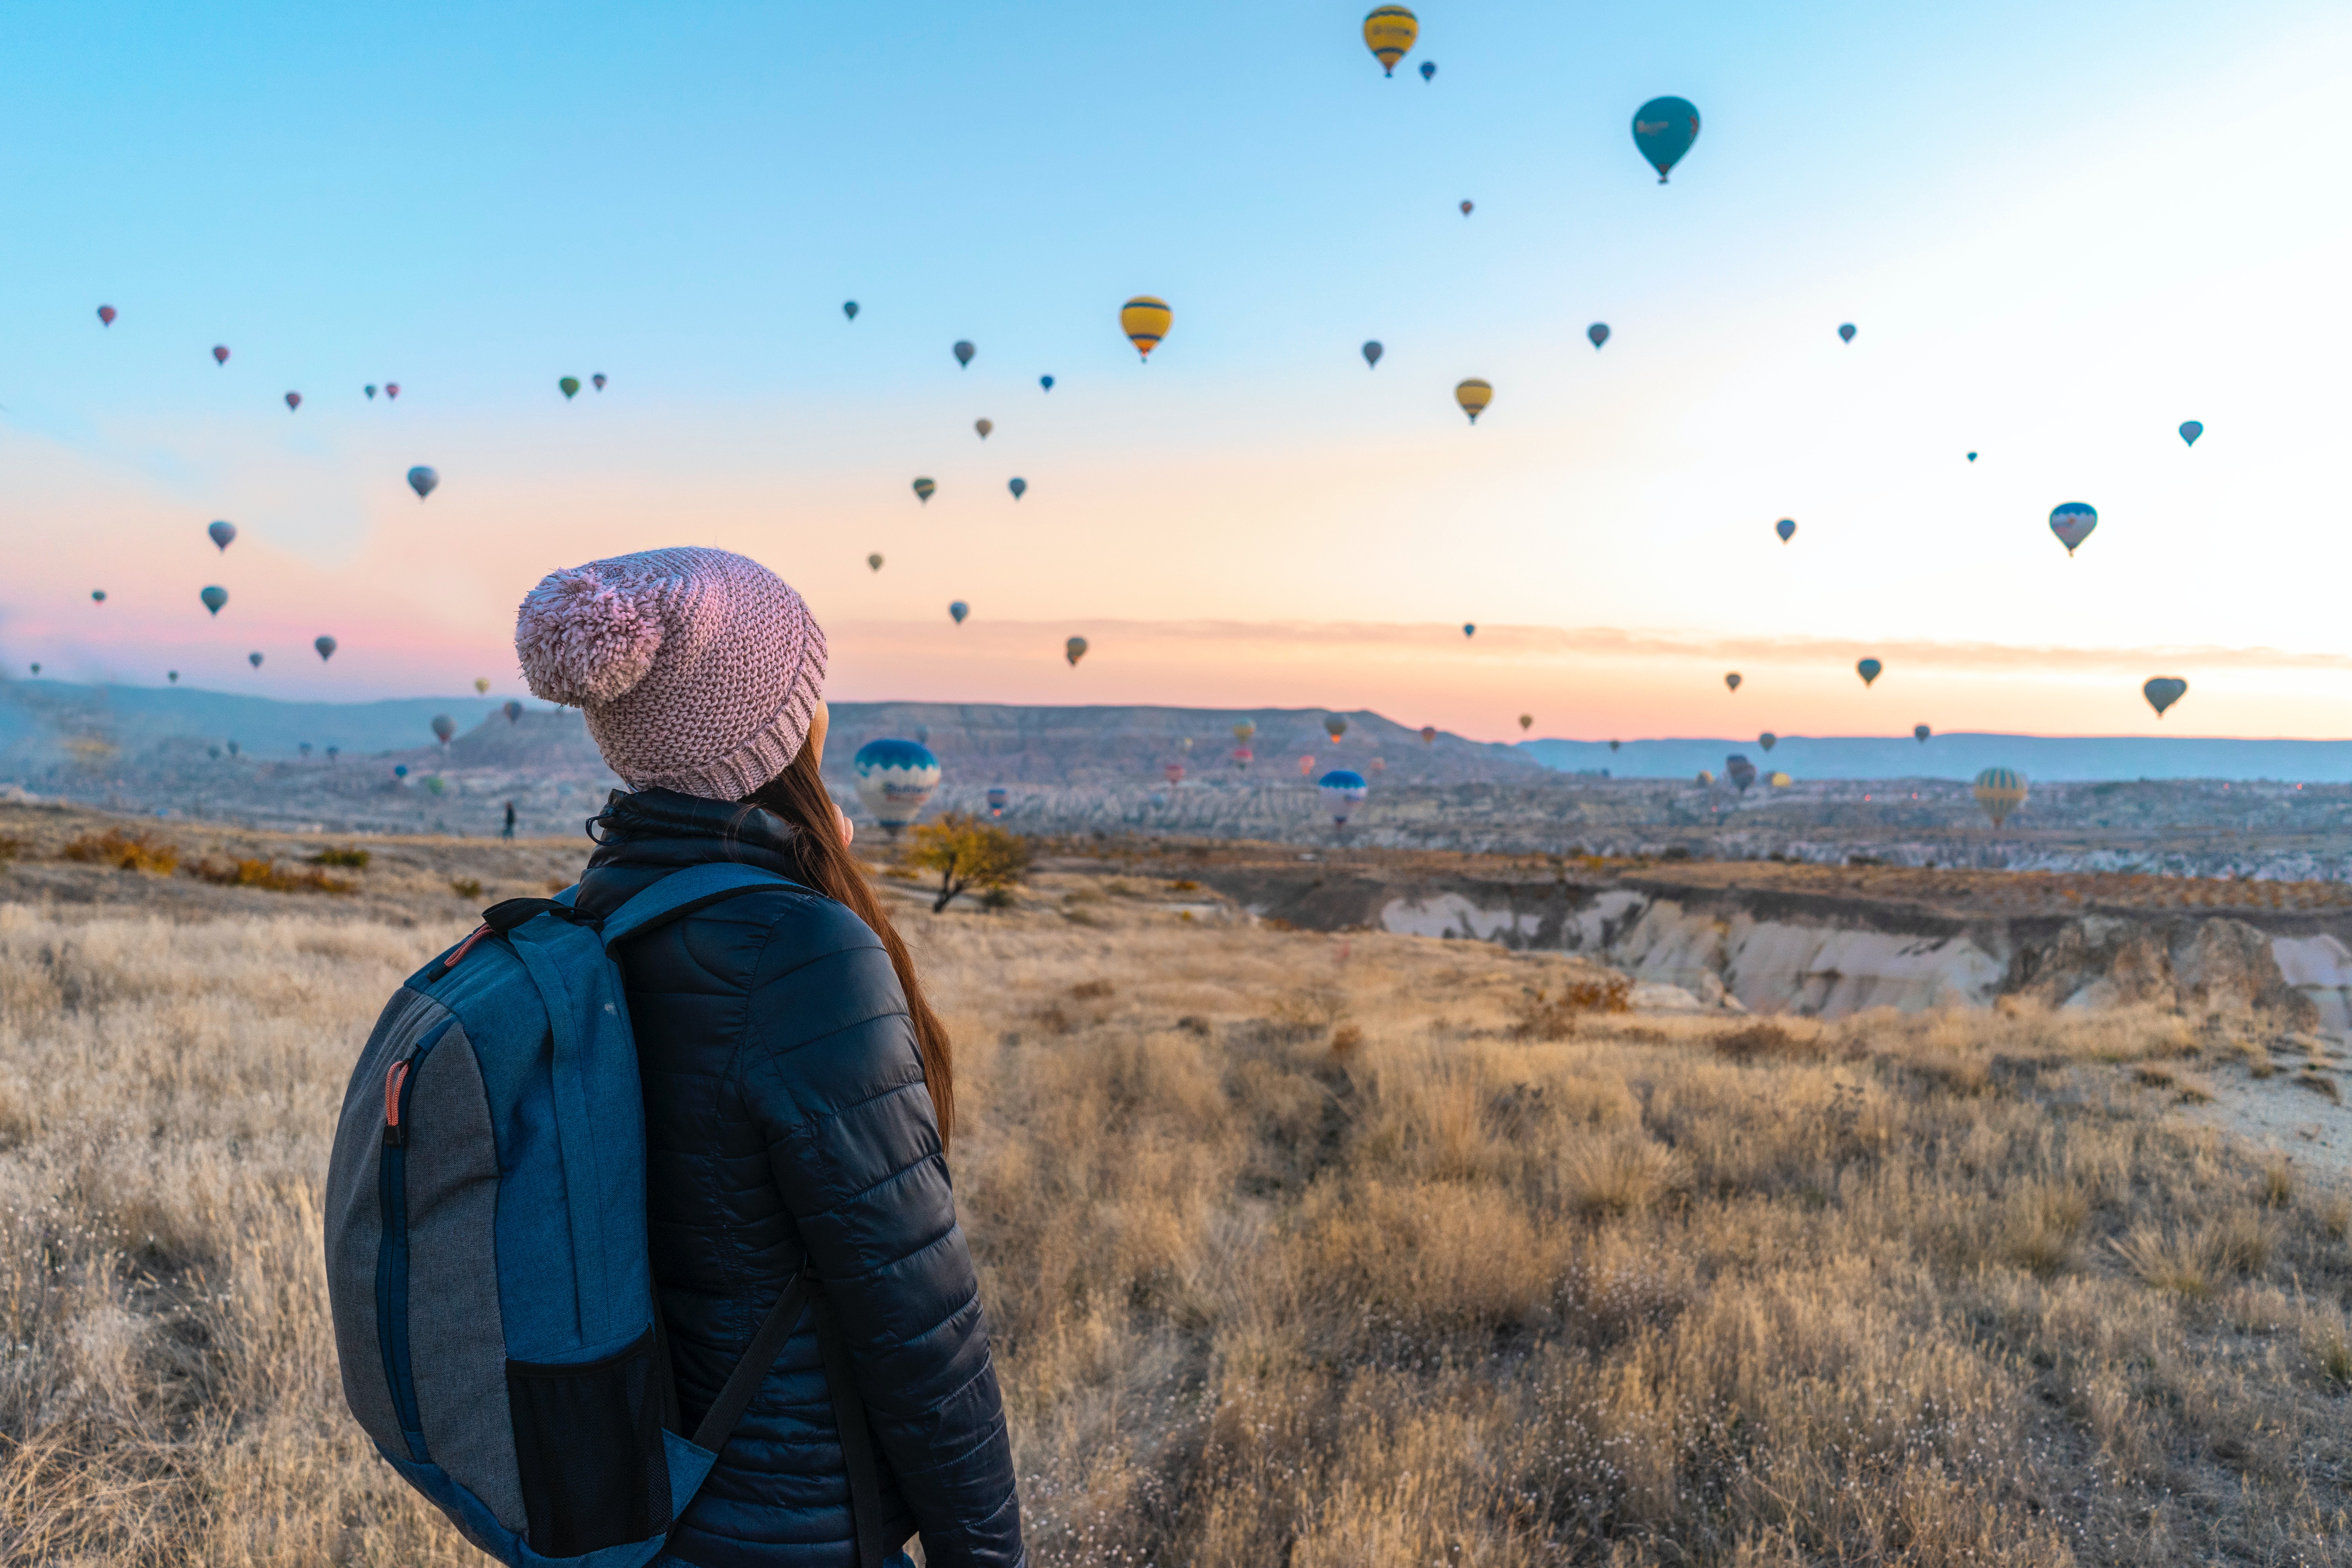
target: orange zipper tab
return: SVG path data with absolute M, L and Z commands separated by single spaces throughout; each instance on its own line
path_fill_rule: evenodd
M 404 1059 L 394 1064 L 388 1071 L 385 1090 L 385 1110 L 384 1141 L 388 1146 L 399 1145 L 404 1142 L 404 1133 L 399 1123 L 400 1091 L 410 1068 L 410 1062 Z

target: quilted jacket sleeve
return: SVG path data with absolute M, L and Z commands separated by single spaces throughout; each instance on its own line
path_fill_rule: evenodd
M 1024 1562 L 1009 1441 L 972 1264 L 961 1231 L 902 990 L 879 941 L 851 911 L 830 900 L 794 897 L 771 933 L 753 976 L 738 1081 L 768 1143 L 770 1169 L 837 1314 L 877 1440 L 912 1512 L 931 1568 L 1016 1568 Z

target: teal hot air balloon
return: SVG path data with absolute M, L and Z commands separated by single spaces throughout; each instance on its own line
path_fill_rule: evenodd
M 265 655 L 257 650 L 248 653 L 248 661 L 251 667 L 257 669 L 264 663 Z
M 1856 327 L 1852 323 L 1840 324 L 1837 330 L 1838 335 L 1843 342 L 1850 343 L 1856 334 Z
M 893 839 L 914 820 L 937 788 L 942 773 L 935 755 L 919 742 L 902 739 L 883 739 L 867 742 L 853 758 L 856 789 L 861 800 Z
M 580 389 L 582 384 L 577 377 L 567 375 L 558 379 L 559 389 L 567 401 L 572 400 Z
M 1648 101 L 1633 115 L 1633 135 L 1643 156 L 1658 170 L 1660 184 L 1666 184 L 1671 168 L 1688 152 L 1699 132 L 1699 113 L 1689 101 L 1675 97 L 1661 97 Z
M 1462 628 L 1463 634 L 1466 639 L 1474 637 L 1476 627 L 1475 623 L 1465 623 Z
M 407 482 L 416 494 L 421 503 L 438 485 L 440 481 L 436 469 L 422 465 L 410 468 L 406 476 Z
M 524 711 L 523 704 L 518 700 L 509 700 L 502 705 L 502 711 L 511 725 L 519 721 Z
M 234 524 L 226 521 L 215 521 L 209 524 L 206 531 L 208 536 L 223 553 L 237 535 L 237 531 Z
M 950 616 L 955 624 L 961 625 L 970 614 L 967 602 L 959 600 L 950 603 L 948 608 Z
M 1023 497 L 1028 487 L 1025 478 L 1014 477 L 1008 481 L 1008 489 L 1016 501 Z
M 429 727 L 438 742 L 445 747 L 449 743 L 457 730 L 455 721 L 449 715 L 436 715 L 431 719 Z
M 1918 742 L 1924 745 L 1932 737 L 1932 731 L 1929 725 L 1923 723 L 1915 725 L 1912 737 Z
M 858 302 L 853 300 L 845 301 L 842 308 L 846 318 L 852 321 L 856 320 L 859 312 L 860 308 Z
M 2086 503 L 2068 502 L 2054 508 L 2050 515 L 2049 525 L 2053 534 L 2066 546 L 2070 557 L 2095 529 L 2098 521 L 2095 509 Z
M 1040 375 L 1040 384 L 1044 391 L 1050 393 L 1055 384 L 1055 378 L 1050 374 Z
M 2189 683 L 2183 679 L 2168 677 L 2159 677 L 2149 679 L 2143 685 L 2143 694 L 2160 720 L 2168 708 L 2179 701 L 2186 693 Z
M 1797 531 L 1797 524 L 1793 520 L 1785 518 L 1774 523 L 1774 531 L 1784 544 L 1790 542 Z
M 1874 658 L 1865 658 L 1857 662 L 1856 671 L 1864 682 L 1866 688 L 1873 684 L 1884 668 L 1881 661 Z
M 339 646 L 337 639 L 331 636 L 321 635 L 314 639 L 314 648 L 323 663 L 331 659 Z
M 2186 445 L 2192 447 L 2205 430 L 2200 421 L 2189 420 L 2181 424 L 2179 427 L 2179 433 Z
M 209 585 L 202 589 L 199 596 L 202 603 L 213 616 L 216 616 L 228 599 L 228 594 L 225 588 L 215 585 Z
M 1355 809 L 1364 802 L 1368 794 L 1368 784 L 1361 774 L 1351 770 L 1339 769 L 1326 773 L 1318 781 L 1318 795 L 1323 807 L 1331 816 L 1336 826 L 1344 826 Z
M 967 367 L 976 353 L 975 346 L 970 341 L 958 341 L 953 346 L 952 353 L 961 366 Z
M 1759 738 L 1759 747 L 1768 754 L 1777 746 L 1778 737 L 1774 732 L 1767 731 L 1760 734 Z
M 1592 345 L 1597 351 L 1603 347 L 1611 335 L 1611 329 L 1606 323 L 1595 322 L 1587 327 L 1586 335 Z

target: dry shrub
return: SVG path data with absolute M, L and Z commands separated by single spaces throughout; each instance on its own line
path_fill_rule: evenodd
M 448 884 L 451 892 L 458 898 L 470 900 L 481 899 L 484 891 L 484 884 L 477 878 L 466 877 L 451 879 Z
M 26 847 L 24 841 L 16 836 L 0 834 L 0 864 L 16 859 Z
M 1329 1044 L 1333 1057 L 1343 1058 L 1351 1054 L 1363 1044 L 1364 1035 L 1360 1026 L 1353 1023 L 1339 1025 L 1332 1032 Z
M 1591 1142 L 1570 1151 L 1562 1163 L 1562 1179 L 1573 1211 L 1588 1217 L 1617 1216 L 1645 1212 L 1662 1200 L 1677 1183 L 1679 1171 L 1672 1151 L 1639 1133 Z
M 1094 979 L 1078 984 L 1070 989 L 1069 994 L 1075 1001 L 1095 1001 L 1109 998 L 1116 994 L 1117 987 L 1107 980 Z
M 68 844 L 61 852 L 66 859 L 110 866 L 120 869 L 169 877 L 178 867 L 180 852 L 177 846 L 156 837 L 144 830 L 132 832 L 112 827 L 102 833 L 82 833 Z
M 2294 1183 L 2292 1169 L 2284 1160 L 2273 1160 L 2265 1165 L 2263 1174 L 2262 1195 L 2263 1205 L 2274 1210 L 2288 1207 L 2293 1199 Z
M 1759 1021 L 1737 1030 L 1717 1036 L 1711 1043 L 1716 1055 L 1737 1063 L 1814 1059 L 1822 1054 L 1818 1039 L 1795 1035 L 1775 1022 Z
M 368 849 L 357 847 L 328 847 L 309 858 L 309 863 L 315 866 L 363 869 L 369 866 L 372 857 Z
M 314 892 L 348 895 L 356 891 L 357 884 L 348 879 L 333 877 L 316 865 L 297 868 L 280 868 L 268 859 L 205 858 L 192 868 L 196 877 L 214 885 L 252 888 L 277 892 Z
M 1514 1038 L 1552 1041 L 1566 1039 L 1574 1033 L 1579 1018 L 1588 1014 L 1622 1014 L 1631 1011 L 1632 979 L 1626 975 L 1612 974 L 1598 979 L 1567 982 L 1557 987 L 1528 988 L 1511 1004 L 1512 1024 L 1509 1033 Z

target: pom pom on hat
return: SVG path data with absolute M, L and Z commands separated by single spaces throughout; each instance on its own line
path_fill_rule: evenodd
M 637 685 L 651 669 L 663 640 L 660 599 L 663 583 L 625 570 L 633 561 L 625 557 L 551 573 L 530 592 L 519 610 L 515 647 L 530 691 L 544 700 L 572 706 L 613 701 Z

